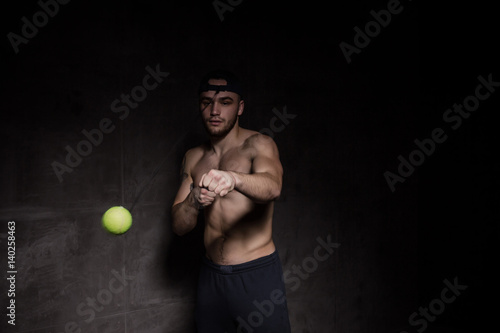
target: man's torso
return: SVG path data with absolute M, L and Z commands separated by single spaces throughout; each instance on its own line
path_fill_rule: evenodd
M 214 263 L 225 265 L 232 265 L 250 261 L 272 253 L 276 249 L 272 240 L 272 227 L 273 203 L 260 204 L 254 203 L 250 198 L 234 189 L 224 197 L 217 196 L 212 204 L 204 208 L 205 225 L 204 240 L 207 255 Z M 219 156 L 205 144 L 194 149 L 192 158 L 194 159 L 191 174 L 195 187 L 199 184 L 202 175 L 213 169 L 252 174 L 252 160 L 256 150 L 252 147 L 253 136 L 258 132 L 246 131 L 241 142 L 235 142 L 235 146 Z

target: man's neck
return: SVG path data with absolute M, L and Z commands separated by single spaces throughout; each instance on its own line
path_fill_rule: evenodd
M 238 142 L 239 135 L 240 133 L 240 129 L 237 123 L 236 123 L 229 133 L 228 133 L 223 137 L 210 137 L 210 143 L 212 151 L 217 155 L 221 155 L 228 151 L 230 148 L 234 147 L 236 142 Z

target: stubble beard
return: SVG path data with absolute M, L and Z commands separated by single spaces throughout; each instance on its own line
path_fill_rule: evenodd
M 230 118 L 229 122 L 224 122 L 225 124 L 222 128 L 216 127 L 212 127 L 209 123 L 209 119 L 205 120 L 204 123 L 205 128 L 210 136 L 216 138 L 220 138 L 224 137 L 232 130 L 236 123 L 237 119 L 237 115 L 236 115 L 231 119 Z

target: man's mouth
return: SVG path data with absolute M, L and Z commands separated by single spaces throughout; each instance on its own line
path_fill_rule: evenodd
M 218 119 L 210 119 L 209 122 L 211 125 L 218 125 L 222 123 L 222 120 Z

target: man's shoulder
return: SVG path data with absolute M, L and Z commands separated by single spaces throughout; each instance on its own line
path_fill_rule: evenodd
M 255 148 L 260 149 L 258 148 L 263 148 L 276 147 L 276 145 L 273 139 L 269 136 L 256 131 L 250 130 L 246 130 L 245 128 L 245 135 L 246 137 L 244 141 L 244 146 Z
M 205 143 L 198 146 L 188 149 L 185 154 L 185 158 L 186 162 L 194 162 L 198 160 L 202 157 L 204 153 L 207 149 L 207 145 Z
M 205 149 L 204 150 L 204 145 L 198 145 L 200 146 L 193 147 L 187 150 L 185 154 L 191 156 L 201 154 L 203 153 Z

